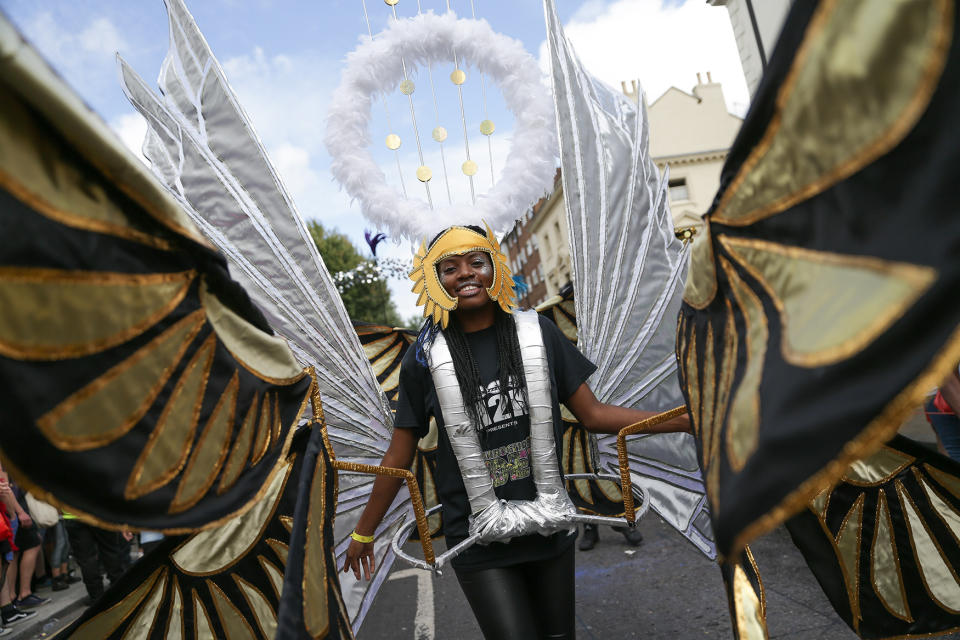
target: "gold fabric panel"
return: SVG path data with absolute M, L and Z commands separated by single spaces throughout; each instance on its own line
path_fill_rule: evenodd
M 881 485 L 888 482 L 895 476 L 915 461 L 913 457 L 891 448 L 885 446 L 866 459 L 855 461 L 844 474 L 842 481 L 858 486 L 864 487 Z
M 277 615 L 273 608 L 261 592 L 254 586 L 237 575 L 233 575 L 234 579 L 241 591 L 250 608 L 253 612 L 258 626 L 264 637 L 271 638 L 275 636 L 278 624 Z
M 695 327 L 691 326 L 690 330 L 691 334 L 687 342 L 689 346 L 686 358 L 685 366 L 688 383 L 687 387 L 689 398 L 689 413 L 692 424 L 694 435 L 698 436 L 701 428 L 699 418 L 701 414 L 701 410 L 700 391 L 702 383 L 699 373 L 699 367 L 696 348 L 697 346 L 697 341 L 693 339 L 695 332 Z
M 289 516 L 285 516 L 281 515 L 279 519 L 288 532 L 292 533 L 294 519 Z
M 259 462 L 265 454 L 269 447 L 271 434 L 272 405 L 275 400 L 274 394 L 269 392 L 264 394 L 256 435 L 253 446 L 250 464 L 252 466 Z
M 217 490 L 220 495 L 233 486 L 245 467 L 253 438 L 256 421 L 258 405 L 258 398 L 255 394 L 249 407 L 228 459 Z
M 764 138 L 752 150 L 712 215 L 714 221 L 732 225 L 747 225 L 778 213 L 825 190 L 869 164 L 899 143 L 922 115 L 938 83 L 950 41 L 952 3 L 947 0 L 886 0 L 877 3 L 866 0 L 834 0 L 822 3 L 808 29 L 807 35 L 777 96 L 776 109 Z M 805 134 L 810 131 L 821 132 L 814 139 Z
M 375 375 L 378 376 L 382 375 L 390 365 L 394 364 L 397 354 L 400 352 L 402 345 L 399 341 L 392 348 L 375 360 L 371 362 L 372 367 Z
M 372 361 L 379 356 L 382 352 L 393 344 L 396 340 L 396 335 L 392 333 L 381 338 L 362 344 L 365 355 L 368 360 Z
M 895 484 L 902 508 L 906 516 L 905 520 L 921 577 L 928 594 L 942 607 L 952 613 L 960 613 L 960 583 L 951 565 L 944 557 L 934 537 L 899 480 Z
M 818 493 L 812 501 L 810 506 L 821 520 L 825 520 L 829 499 L 833 489 L 832 486 L 823 489 L 820 493 Z
M 884 491 L 879 491 L 874 536 L 871 548 L 871 579 L 874 590 L 884 606 L 891 614 L 908 622 L 912 622 L 904 586 L 899 559 L 893 536 L 893 525 Z
M 397 366 L 390 374 L 380 385 L 384 392 L 388 394 L 397 389 L 399 382 L 401 367 Z
M 712 324 L 707 327 L 706 338 L 703 347 L 703 362 L 700 411 L 700 430 L 705 454 L 709 451 L 708 463 L 716 452 L 716 444 L 718 440 L 717 428 L 718 424 L 715 420 L 715 404 L 716 378 L 714 332 Z
M 201 600 L 194 589 L 192 595 L 194 606 L 194 637 L 198 639 L 203 638 L 214 638 L 212 626 L 209 616 Z
M 723 423 L 732 393 L 733 382 L 736 372 L 739 341 L 731 300 L 727 299 L 725 303 L 726 309 L 726 318 L 724 330 L 724 350 L 721 360 L 721 367 L 718 390 L 718 404 L 714 420 L 715 427 L 717 431 L 711 454 L 715 459 L 719 456 L 720 434 L 720 427 Z M 727 429 L 725 443 L 727 459 L 731 461 L 731 467 L 737 471 L 743 467 L 738 465 L 739 459 L 736 463 L 732 462 L 731 452 L 734 446 L 734 431 Z
M 317 456 L 310 491 L 308 516 L 306 529 L 305 550 L 303 573 L 303 618 L 307 633 L 313 638 L 323 638 L 329 630 L 329 619 L 327 589 L 326 543 L 323 527 L 327 516 L 326 505 L 326 462 L 322 456 Z M 339 579 L 334 575 L 333 580 Z
M 183 299 L 195 275 L 194 271 L 174 273 L 132 274 L 7 267 L 0 269 L 0 307 L 5 311 L 0 317 L 0 355 L 18 359 L 39 360 L 57 360 L 94 354 L 130 340 L 155 324 L 172 311 Z M 78 322 L 69 310 L 84 308 L 85 322 Z
M 759 392 L 769 336 L 766 317 L 761 301 L 740 277 L 730 263 L 721 259 L 722 267 L 729 280 L 731 290 L 744 321 L 746 329 L 745 335 L 746 367 L 732 400 L 728 424 L 727 448 L 731 467 L 738 470 L 742 469 L 750 455 L 755 451 L 759 432 L 760 410 Z
M 239 382 L 238 372 L 235 371 L 224 392 L 213 411 L 192 454 L 178 486 L 177 493 L 170 507 L 170 512 L 175 513 L 190 508 L 200 500 L 212 486 L 228 452 L 229 440 L 235 420 L 236 405 Z
M 0 93 L 0 139 L 5 141 L 0 147 L 0 185 L 35 211 L 62 224 L 81 229 L 109 234 L 158 248 L 169 249 L 169 245 L 163 240 L 132 228 L 130 221 L 119 205 L 102 188 L 103 177 L 83 164 L 72 161 L 72 154 L 66 154 L 63 146 L 13 94 L 4 88 Z
M 690 264 L 683 298 L 686 303 L 697 309 L 703 309 L 712 301 L 717 291 L 717 278 L 715 260 L 713 252 L 709 218 L 705 216 L 703 232 L 694 236 L 690 257 Z
M 256 640 L 256 635 L 245 618 L 215 582 L 208 580 L 207 583 L 221 624 L 226 634 L 226 640 Z
M 937 482 L 948 490 L 956 497 L 960 498 L 960 478 L 946 473 L 928 464 L 924 464 L 924 468 Z
M 37 425 L 47 438 L 60 449 L 74 451 L 93 449 L 107 444 L 127 433 L 143 416 L 154 401 L 203 323 L 203 313 L 198 311 L 182 319 L 125 360 L 65 399 L 37 420 Z
M 836 537 L 836 547 L 844 574 L 854 620 L 859 620 L 859 566 L 864 498 L 861 494 L 847 513 Z
M 765 621 L 765 616 L 762 610 L 760 599 L 739 563 L 734 570 L 733 586 L 734 604 L 736 612 L 737 637 L 741 640 L 767 640 L 768 636 Z
M 175 575 L 172 582 L 172 599 L 170 612 L 168 617 L 164 636 L 165 640 L 184 640 L 186 632 L 183 616 L 183 601 L 181 592 Z
M 562 450 L 569 451 L 572 456 L 573 468 L 573 473 L 585 473 L 586 471 L 583 461 L 584 454 L 581 439 L 577 437 L 573 437 L 574 429 L 568 429 L 564 435 L 565 442 Z M 593 503 L 588 481 L 583 479 L 578 479 L 573 481 L 577 491 L 582 498 L 591 504 Z
M 113 633 L 138 606 L 147 595 L 159 577 L 166 571 L 162 568 L 158 568 L 151 576 L 132 591 L 128 596 L 112 607 L 81 625 L 71 637 L 77 640 L 101 640 Z
M 288 545 L 275 539 L 270 538 L 266 542 L 281 560 L 285 567 L 288 561 L 289 549 Z
M 145 640 L 150 637 L 156 622 L 156 617 L 166 589 L 166 574 L 164 573 L 157 582 L 148 599 L 140 609 L 139 613 L 127 629 L 123 636 L 123 640 Z
M 799 248 L 753 239 L 722 237 L 719 241 L 748 268 L 766 287 L 780 314 L 784 337 L 781 347 L 784 359 L 797 366 L 814 367 L 830 364 L 851 356 L 862 350 L 886 330 L 926 291 L 936 278 L 936 270 L 929 267 L 885 260 L 873 257 L 845 255 Z
M 283 572 L 263 556 L 259 555 L 257 559 L 259 563 L 268 577 L 275 594 L 279 598 L 282 592 L 283 582 Z
M 125 499 L 132 500 L 151 492 L 166 484 L 178 474 L 186 461 L 192 445 L 216 345 L 215 336 L 211 334 L 187 364 L 132 471 L 124 493 Z
M 577 342 L 578 338 L 578 332 L 577 325 L 569 320 L 566 315 L 560 313 L 551 315 L 557 325 L 561 330 L 565 337 L 573 342 Z M 561 303 L 560 307 L 567 308 L 569 305 L 568 313 L 575 316 L 572 301 Z
M 230 567 L 248 552 L 260 539 L 275 510 L 292 468 L 292 464 L 288 462 L 276 471 L 268 483 L 268 488 L 263 497 L 255 502 L 252 508 L 240 517 L 230 519 L 222 526 L 193 535 L 171 555 L 171 561 L 182 571 L 190 575 L 203 576 L 221 572 Z
M 936 514 L 940 518 L 950 531 L 955 541 L 960 545 L 960 516 L 955 509 L 941 498 L 940 496 L 919 473 L 916 469 L 913 469 L 915 476 L 922 487 Z
M 206 312 L 207 317 L 221 341 L 235 359 L 245 368 L 258 377 L 273 384 L 286 385 L 300 379 L 306 374 L 302 367 L 296 360 L 286 341 L 282 337 L 268 334 L 255 327 L 219 301 L 215 295 L 208 293 L 205 281 L 200 288 L 200 300 Z

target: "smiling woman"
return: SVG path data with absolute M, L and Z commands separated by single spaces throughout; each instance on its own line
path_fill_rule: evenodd
M 650 413 L 600 404 L 585 382 L 596 369 L 551 321 L 532 312 L 514 311 L 513 283 L 506 260 L 489 228 L 454 226 L 420 247 L 412 277 L 427 319 L 415 346 L 405 354 L 400 373 L 398 405 L 391 444 L 381 464 L 386 467 L 409 468 L 418 439 L 426 435 L 431 417 L 438 425 L 436 488 L 442 507 L 447 549 L 460 549 L 451 564 L 486 638 L 574 637 L 574 507 L 565 490 L 558 460 L 562 441 L 561 401 L 592 431 L 611 432 L 649 417 Z M 376 479 L 371 497 L 356 526 L 342 571 L 369 578 L 375 568 L 373 536 L 398 489 L 398 481 L 382 475 Z M 689 422 L 683 417 L 660 426 L 664 430 L 687 430 Z

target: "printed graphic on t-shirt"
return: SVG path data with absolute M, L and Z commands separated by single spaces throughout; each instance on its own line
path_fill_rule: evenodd
M 482 392 L 483 405 L 479 413 L 481 424 L 479 428 L 484 461 L 490 473 L 495 488 L 500 487 L 509 482 L 527 478 L 531 476 L 530 459 L 529 418 L 526 411 L 521 389 L 512 386 L 507 393 L 500 393 L 499 380 L 493 380 Z

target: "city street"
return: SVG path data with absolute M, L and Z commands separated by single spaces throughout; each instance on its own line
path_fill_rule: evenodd
M 652 513 L 639 524 L 646 540 L 638 548 L 628 546 L 621 535 L 607 528 L 601 529 L 601 540 L 591 552 L 577 551 L 577 635 L 582 639 L 631 638 L 660 639 L 691 638 L 728 639 L 733 637 L 719 568 Z M 397 565 L 379 594 L 357 638 L 364 640 L 389 637 L 419 640 L 455 638 L 470 640 L 482 638 L 451 570 L 431 580 L 428 573 Z M 856 637 L 834 612 L 785 531 L 781 527 L 752 546 L 766 590 L 769 637 L 794 640 L 813 638 L 848 640 Z

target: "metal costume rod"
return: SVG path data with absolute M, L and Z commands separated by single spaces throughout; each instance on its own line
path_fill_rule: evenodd
M 686 406 L 681 406 L 663 413 L 658 414 L 647 419 L 628 426 L 620 430 L 617 437 L 617 446 L 619 465 L 621 477 L 621 488 L 624 501 L 624 516 L 629 526 L 635 526 L 635 510 L 629 466 L 629 461 L 626 446 L 626 437 L 644 432 L 648 428 L 665 422 L 687 412 Z

